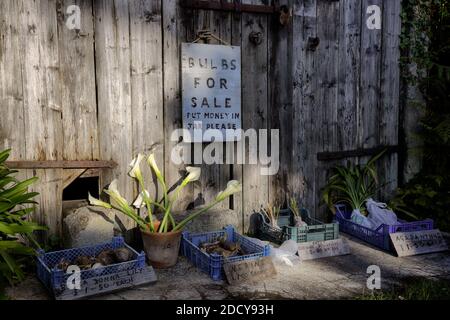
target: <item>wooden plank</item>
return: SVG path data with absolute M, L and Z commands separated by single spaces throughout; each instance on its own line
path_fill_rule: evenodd
M 317 33 L 320 43 L 317 49 L 318 58 L 320 62 L 317 66 L 318 86 L 316 116 L 316 136 L 319 138 L 318 145 L 319 150 L 328 151 L 336 149 L 337 141 L 337 100 L 338 94 L 337 90 L 338 84 L 339 48 L 338 41 L 339 19 L 339 2 L 332 2 L 325 0 L 318 0 L 317 5 Z
M 262 257 L 260 258 L 240 261 L 227 263 L 224 263 L 223 268 L 229 284 L 233 285 L 237 285 L 248 282 L 250 283 L 274 277 L 277 273 L 271 257 Z
M 94 160 L 99 158 L 97 120 L 94 43 L 94 31 L 92 9 L 92 0 L 57 0 L 58 22 L 58 35 L 59 55 L 61 60 L 60 69 L 61 80 L 60 84 L 64 147 L 63 152 L 63 159 L 70 160 Z M 68 18 L 67 10 L 70 5 L 76 5 L 80 8 L 81 30 L 71 30 L 65 25 Z
M 233 12 L 260 13 L 258 14 L 271 14 L 276 13 L 280 10 L 279 6 L 275 5 L 248 4 L 244 3 L 244 1 L 241 3 L 238 2 L 216 1 L 186 0 L 181 4 L 185 8 L 196 9 L 213 10 Z
M 315 185 L 316 149 L 315 137 L 316 133 L 314 129 L 315 121 L 314 116 L 317 102 L 316 92 L 318 84 L 317 80 L 316 67 L 318 63 L 316 51 L 308 49 L 308 41 L 317 37 L 317 4 L 316 0 L 310 0 L 306 1 L 296 0 L 294 3 L 294 12 L 296 12 L 293 18 L 293 33 L 297 35 L 293 39 L 293 125 L 292 180 L 292 187 L 294 191 L 300 195 L 300 204 L 308 208 L 315 208 Z
M 314 119 L 315 142 L 317 150 L 324 151 L 329 151 L 337 149 L 337 113 L 338 91 L 339 44 L 339 38 L 338 34 L 339 26 L 339 6 L 340 2 L 332 2 L 324 0 L 317 0 L 317 36 L 320 41 L 317 51 L 317 57 L 320 62 L 317 66 L 317 78 L 318 83 L 316 105 Z M 326 221 L 327 219 L 327 207 L 322 205 L 321 196 L 322 188 L 326 185 L 328 169 L 328 165 L 333 166 L 332 162 L 328 164 L 320 163 L 316 165 L 315 182 L 315 196 L 314 217 Z
M 90 168 L 111 169 L 116 167 L 117 163 L 111 160 L 105 161 L 78 161 L 56 160 L 38 160 L 30 161 L 22 160 L 20 161 L 8 161 L 5 163 L 9 168 L 18 169 L 75 169 L 86 169 Z
M 381 144 L 389 145 L 398 144 L 399 115 L 400 93 L 400 68 L 399 64 L 400 52 L 401 17 L 401 0 L 388 1 L 383 3 L 383 27 L 382 32 L 383 41 L 381 71 L 381 84 L 379 138 Z M 398 154 L 392 154 L 380 160 L 379 169 L 381 180 L 385 185 L 381 193 L 381 199 L 390 199 L 398 186 Z
M 328 152 L 319 152 L 317 155 L 317 160 L 321 161 L 325 161 L 345 159 L 355 157 L 360 157 L 373 156 L 385 150 L 387 155 L 399 152 L 398 151 L 398 146 L 377 146 L 379 147 L 364 149 L 359 149 L 342 151 Z
M 100 169 L 88 169 L 79 177 L 84 178 L 99 177 L 100 175 Z
M 22 61 L 20 52 L 22 35 L 19 23 L 20 17 L 20 3 L 13 0 L 6 1 L 0 1 L 0 104 L 1 108 L 0 125 L 0 151 L 12 147 L 10 159 L 15 160 L 23 159 L 26 155 L 24 114 L 22 76 L 21 70 L 22 66 Z
M 335 145 L 335 150 L 354 150 L 358 148 L 358 116 L 360 108 L 359 89 L 360 91 L 360 60 L 361 52 L 360 48 L 361 40 L 361 20 L 362 0 L 356 0 L 352 1 L 346 0 L 340 2 L 339 44 L 339 58 L 338 63 L 339 67 L 338 82 L 337 121 L 337 145 Z M 331 163 L 326 166 L 328 175 L 332 174 L 331 165 L 346 165 L 349 163 L 357 164 L 360 158 L 343 158 L 337 157 L 334 163 Z
M 293 142 L 292 137 L 293 128 L 298 125 L 293 126 L 292 115 L 293 111 L 292 100 L 292 78 L 293 74 L 290 72 L 292 63 L 292 49 L 293 25 L 281 26 L 278 15 L 269 17 L 269 73 L 268 79 L 269 91 L 269 129 L 279 129 L 279 157 L 280 167 L 278 172 L 274 175 L 269 177 L 270 182 L 269 187 L 269 202 L 274 203 L 285 203 L 289 200 L 288 197 L 294 197 L 300 200 L 300 193 L 292 188 L 291 183 Z M 277 0 L 273 5 L 280 6 L 284 5 L 291 9 L 292 5 L 292 0 Z
M 233 13 L 231 16 L 231 45 L 242 46 L 242 22 L 242 18 L 240 13 Z M 242 233 L 244 232 L 244 223 L 243 200 L 243 192 L 239 193 L 241 194 L 236 194 L 230 197 L 230 209 L 234 210 L 241 219 L 240 223 L 235 227 L 238 227 L 238 231 Z M 243 165 L 236 162 L 238 161 L 234 161 L 234 163 L 230 169 L 230 179 L 239 180 L 242 184 L 243 180 Z M 226 146 L 229 150 L 233 150 L 233 155 L 237 155 L 237 143 L 227 143 Z M 242 88 L 241 93 L 241 98 L 242 108 L 246 107 L 243 103 L 242 94 L 243 93 Z M 242 47 L 241 48 L 241 57 L 242 55 Z
M 298 243 L 298 255 L 302 261 L 311 260 L 328 257 L 350 254 L 350 248 L 348 242 L 344 239 L 335 239 L 337 240 L 317 241 L 302 243 Z
M 339 92 L 337 110 L 337 134 L 338 144 L 336 150 L 353 150 L 357 148 L 357 116 L 360 106 L 359 94 L 360 68 L 360 50 L 361 28 L 361 0 L 354 0 L 352 1 L 346 0 L 341 3 L 340 10 L 340 23 L 339 64 Z
M 174 130 L 182 128 L 181 96 L 180 73 L 180 56 L 181 42 L 186 41 L 186 26 L 192 17 L 188 16 L 188 12 L 181 10 L 180 5 L 180 0 L 168 0 L 162 2 L 163 45 L 163 75 L 164 83 L 163 85 L 164 99 L 164 170 L 167 183 L 171 186 L 180 180 L 180 171 L 183 171 L 185 166 L 173 163 L 171 159 L 173 149 L 177 145 L 178 141 L 171 141 L 171 137 Z M 183 191 L 174 207 L 174 211 L 182 211 L 186 209 L 193 200 L 193 189 L 192 185 L 188 185 Z
M 24 110 L 26 151 L 25 158 L 33 160 L 60 160 L 62 156 L 62 137 L 61 106 L 58 43 L 54 40 L 57 36 L 57 26 L 56 5 L 55 1 L 19 1 L 20 17 L 19 22 L 22 36 L 21 43 L 22 74 L 23 78 Z M 34 184 L 31 189 L 41 194 L 36 199 L 39 203 L 33 215 L 33 219 L 39 223 L 47 225 L 49 229 L 49 234 L 61 236 L 62 198 L 62 174 L 61 169 L 53 169 L 49 170 L 36 170 L 32 173 L 39 178 L 39 183 Z
M 72 170 L 64 170 L 63 173 L 63 179 L 62 177 L 63 185 L 63 189 L 66 189 L 69 185 L 86 172 L 86 169 L 74 169 Z
M 371 5 L 378 5 L 382 10 L 383 6 L 383 1 L 379 0 L 362 0 L 362 6 L 361 17 L 362 21 L 361 30 L 361 58 L 360 99 L 360 106 L 358 122 L 358 147 L 368 148 L 376 146 L 379 142 L 378 136 L 379 136 L 378 130 L 380 102 L 380 76 L 381 60 L 382 34 L 381 30 L 375 29 L 370 29 L 366 26 L 366 22 L 369 16 L 366 13 L 367 7 Z
M 130 34 L 131 56 L 131 94 L 132 128 L 132 152 L 134 156 L 140 153 L 148 154 L 150 149 L 154 152 L 156 161 L 162 171 L 164 167 L 164 132 L 163 123 L 164 119 L 163 112 L 163 88 L 162 55 L 161 2 L 150 0 L 133 0 L 129 2 L 130 12 Z M 151 195 L 161 196 L 162 192 L 156 193 L 157 187 L 157 182 L 146 163 L 142 163 L 141 167 L 147 188 Z
M 242 18 L 242 90 L 242 124 L 243 130 L 252 129 L 258 133 L 260 129 L 266 129 L 268 126 L 268 73 L 268 21 L 267 16 L 246 13 L 242 13 Z M 244 231 L 247 231 L 249 227 L 249 219 L 254 210 L 259 210 L 261 206 L 266 206 L 268 201 L 269 181 L 268 176 L 262 176 L 260 170 L 263 167 L 259 164 L 250 164 L 246 155 L 246 162 L 243 167 L 243 199 Z M 253 44 L 249 39 L 251 32 L 260 32 L 262 36 L 262 42 L 258 45 Z M 262 0 L 248 0 L 242 3 L 255 4 L 261 4 Z M 247 140 L 247 146 L 244 154 L 248 155 L 250 150 Z
M 105 170 L 100 177 L 100 184 L 103 188 L 114 179 L 118 178 L 118 188 L 122 195 L 130 202 L 135 198 L 134 183 L 127 175 L 132 157 L 132 116 L 131 97 L 130 60 L 129 18 L 128 1 L 124 0 L 109 1 L 103 0 L 94 2 L 95 24 L 96 81 L 97 81 L 100 158 L 118 162 L 117 170 Z M 116 216 L 127 229 L 134 227 L 135 223 L 122 215 Z
M 443 236 L 439 230 L 435 229 L 436 230 L 427 230 L 408 232 L 401 232 L 393 233 L 389 234 L 395 249 L 399 257 L 409 256 L 435 252 L 446 251 L 449 249 L 447 244 Z

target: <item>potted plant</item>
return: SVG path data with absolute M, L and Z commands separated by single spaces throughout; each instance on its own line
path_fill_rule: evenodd
M 361 214 L 366 215 L 366 209 L 364 205 L 367 200 L 375 195 L 378 189 L 378 178 L 375 165 L 376 161 L 387 151 L 385 150 L 374 156 L 364 165 L 357 165 L 337 166 L 334 168 L 335 174 L 330 177 L 322 193 L 323 200 L 334 214 L 335 212 L 335 205 L 339 203 L 344 203 L 350 206 L 353 210 L 357 210 Z
M 138 182 L 140 193 L 131 206 L 125 198 L 121 196 L 117 188 L 117 180 L 112 181 L 108 188 L 103 191 L 110 197 L 110 204 L 92 197 L 89 193 L 89 201 L 91 205 L 116 209 L 132 219 L 136 222 L 141 232 L 143 241 L 144 249 L 149 260 L 152 265 L 157 268 L 166 268 L 175 265 L 178 257 L 181 239 L 181 234 L 186 224 L 207 211 L 233 194 L 241 191 L 242 188 L 240 182 L 233 180 L 228 182 L 226 189 L 218 194 L 212 202 L 195 211 L 180 222 L 175 221 L 172 210 L 174 204 L 177 200 L 182 190 L 190 183 L 199 179 L 201 173 L 201 169 L 197 167 L 186 167 L 187 174 L 179 185 L 170 192 L 163 176 L 156 163 L 153 153 L 147 157 L 140 153 L 130 164 L 131 169 L 128 175 Z M 142 174 L 140 164 L 145 157 L 148 165 L 154 173 L 162 189 L 163 195 L 162 199 L 159 201 L 151 197 L 146 188 Z M 145 218 L 139 215 L 138 209 L 145 208 L 147 214 Z M 160 221 L 156 217 L 156 213 L 162 213 L 162 218 Z

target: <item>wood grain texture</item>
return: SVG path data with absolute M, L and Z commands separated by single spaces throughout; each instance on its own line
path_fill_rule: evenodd
M 268 126 L 268 56 L 267 48 L 268 44 L 268 20 L 267 16 L 247 13 L 242 13 L 242 41 L 241 45 L 242 59 L 242 126 L 243 130 L 254 129 L 257 133 L 259 129 L 266 129 Z M 246 155 L 246 160 L 243 166 L 243 173 L 242 177 L 243 187 L 243 199 L 244 231 L 249 230 L 249 219 L 254 210 L 259 210 L 262 206 L 266 206 L 268 202 L 269 182 L 268 176 L 262 176 L 260 170 L 262 166 L 259 163 L 255 164 L 250 164 Z M 261 32 L 262 40 L 260 44 L 256 45 L 249 40 L 249 37 L 252 32 Z M 249 4 L 260 4 L 263 2 L 258 0 L 250 1 L 244 1 Z M 244 154 L 249 154 L 250 148 L 247 146 Z
M 131 85 L 132 138 L 132 153 L 134 157 L 139 153 L 149 154 L 150 149 L 155 154 L 155 158 L 162 171 L 164 167 L 164 129 L 163 124 L 164 118 L 162 101 L 163 101 L 162 34 L 161 23 L 162 19 L 161 5 L 160 1 L 144 0 L 134 0 L 129 2 L 130 14 Z M 162 193 L 147 164 L 143 161 L 141 168 L 150 194 L 160 198 Z
M 95 70 L 94 39 L 94 25 L 92 7 L 92 1 L 86 0 L 71 1 L 67 0 L 57 0 L 58 24 L 58 46 L 59 50 L 61 83 L 60 82 L 64 146 L 63 151 L 63 158 L 67 160 L 94 160 L 99 159 L 99 153 L 97 119 L 96 87 Z M 65 25 L 68 18 L 67 10 L 70 5 L 76 5 L 80 7 L 81 21 L 80 30 L 71 30 Z
M 94 1 L 95 23 L 96 76 L 98 99 L 98 115 L 100 154 L 100 158 L 104 160 L 115 160 L 118 164 L 117 169 L 104 171 L 100 178 L 100 184 L 103 188 L 114 179 L 118 179 L 118 190 L 130 203 L 135 197 L 134 183 L 127 175 L 132 157 L 132 121 L 130 60 L 129 17 L 128 1 L 124 0 L 105 1 Z M 116 218 L 120 219 L 127 229 L 132 228 L 135 222 L 119 214 Z
M 340 8 L 339 61 L 339 86 L 337 112 L 337 129 L 338 149 L 332 151 L 343 150 L 352 150 L 357 148 L 357 118 L 360 100 L 359 101 L 360 61 L 361 19 L 361 0 L 354 0 L 352 1 L 346 0 L 341 2 Z
M 237 13 L 233 13 L 231 17 L 231 45 L 237 46 L 241 46 L 242 38 L 242 27 L 241 14 Z M 234 210 L 241 218 L 238 224 L 238 228 L 239 232 L 244 232 L 244 224 L 243 201 L 243 192 L 233 195 L 230 200 L 230 209 Z M 243 184 L 243 164 L 238 164 L 236 160 L 230 169 L 230 178 L 239 181 Z M 229 150 L 233 150 L 233 156 L 236 157 L 237 153 L 238 143 L 227 143 L 226 146 Z M 244 107 L 243 102 L 243 92 L 241 89 L 241 107 L 243 111 Z M 241 72 L 241 82 L 244 80 L 242 76 L 242 69 Z M 241 47 L 241 64 L 242 62 L 242 51 Z
M 86 160 L 88 161 L 80 160 L 69 161 L 67 160 L 36 160 L 32 161 L 20 160 L 18 161 L 6 161 L 6 165 L 11 168 L 16 169 L 72 169 L 95 168 L 112 169 L 118 166 L 114 161 L 99 161 L 101 160 L 94 161 Z
M 19 23 L 22 37 L 21 42 L 20 58 L 22 62 L 22 73 L 24 101 L 24 119 L 26 128 L 24 138 L 26 145 L 25 159 L 34 160 L 59 160 L 62 156 L 62 136 L 60 83 L 59 72 L 59 56 L 57 42 L 57 28 L 56 5 L 55 1 L 19 1 L 20 10 Z M 33 214 L 34 219 L 40 223 L 48 226 L 50 234 L 61 234 L 62 202 L 62 182 L 61 169 L 52 169 L 50 170 L 38 170 L 27 173 L 28 176 L 33 175 L 39 177 L 39 182 L 33 185 L 31 189 L 41 194 L 35 199 L 39 204 Z M 47 19 L 40 19 L 43 15 Z
M 316 131 L 314 143 L 316 147 L 315 153 L 323 151 L 332 151 L 338 149 L 337 137 L 338 127 L 337 119 L 339 56 L 339 39 L 338 35 L 340 19 L 339 18 L 339 8 L 340 2 L 331 2 L 323 0 L 317 0 L 317 35 L 320 40 L 320 43 L 317 49 L 317 59 L 320 62 L 317 67 L 317 80 L 318 82 L 316 104 L 315 112 L 313 116 Z M 326 221 L 327 209 L 321 201 L 322 188 L 326 185 L 329 169 L 336 163 L 317 163 L 315 167 L 315 192 L 316 202 L 314 207 L 314 216 Z M 334 20 L 336 23 L 329 23 Z
M 382 41 L 382 31 L 377 29 L 369 29 L 366 24 L 369 15 L 366 14 L 367 7 L 370 5 L 378 5 L 382 10 L 383 6 L 383 1 L 379 0 L 363 0 L 361 14 L 362 18 L 361 31 L 361 63 L 360 92 L 360 110 L 358 110 L 359 119 L 358 124 L 358 140 L 359 147 L 375 147 L 379 141 L 379 137 L 378 124 L 380 120 L 378 111 L 380 107 L 380 73 L 381 63 Z M 360 159 L 364 162 L 365 159 Z
M 276 7 L 285 4 L 293 8 L 293 23 L 284 27 L 278 24 L 278 15 L 229 12 L 181 8 L 181 0 L 95 0 L 2 0 L 0 4 L 0 148 L 12 147 L 12 161 L 86 161 L 97 160 L 114 161 L 119 165 L 114 169 L 100 170 L 102 188 L 118 177 L 120 192 L 131 202 L 136 195 L 136 186 L 127 175 L 129 163 L 138 152 L 145 152 L 157 146 L 156 157 L 171 186 L 178 181 L 186 165 L 176 165 L 171 160 L 172 150 L 178 141 L 170 141 L 173 130 L 181 128 L 180 43 L 194 40 L 199 29 L 207 28 L 227 42 L 242 47 L 242 101 L 243 129 L 280 129 L 280 170 L 275 176 L 261 176 L 261 164 L 210 165 L 202 164 L 202 179 L 194 186 L 187 186 L 174 210 L 181 211 L 212 199 L 230 178 L 242 181 L 244 192 L 221 204 L 242 214 L 235 226 L 247 232 L 249 214 L 270 202 L 284 202 L 292 194 L 317 217 L 324 219 L 325 212 L 320 210 L 320 191 L 332 166 L 350 161 L 364 163 L 368 157 L 338 159 L 324 163 L 317 161 L 318 154 L 357 150 L 398 144 L 399 76 L 398 63 L 401 1 L 361 0 L 274 0 Z M 19 177 L 40 176 L 41 182 L 35 187 L 41 194 L 36 219 L 51 226 L 51 232 L 59 232 L 60 209 L 62 200 L 63 174 L 61 167 L 22 169 Z M 380 179 L 388 184 L 380 196 L 387 197 L 397 186 L 398 156 L 394 152 L 380 161 Z M 369 30 L 366 25 L 367 5 L 378 4 L 382 10 L 382 30 Z M 81 10 L 81 31 L 69 30 L 65 25 L 67 5 L 77 4 Z M 263 41 L 257 46 L 248 38 L 252 31 L 261 32 Z M 268 5 L 264 0 L 245 0 L 245 4 Z M 151 173 L 145 168 L 144 173 L 153 191 Z M 234 150 L 237 144 L 224 144 Z M 128 221 L 125 226 L 130 229 L 134 224 Z
M 315 169 L 316 165 L 316 145 L 315 114 L 317 106 L 317 69 L 318 63 L 316 50 L 310 49 L 308 45 L 309 41 L 317 37 L 317 4 L 316 0 L 301 1 L 297 0 L 294 4 L 294 18 L 293 16 L 294 29 L 297 35 L 293 39 L 293 137 L 292 182 L 293 190 L 297 190 L 300 196 L 300 204 L 308 208 L 314 208 L 316 201 Z M 310 212 L 313 216 L 315 212 Z
M 294 128 L 292 116 L 293 111 L 292 94 L 292 71 L 291 73 L 292 56 L 293 24 L 281 25 L 278 15 L 273 15 L 269 17 L 269 40 L 268 44 L 269 60 L 269 72 L 268 76 L 269 96 L 269 129 L 274 130 L 279 130 L 279 146 L 280 144 L 279 157 L 280 167 L 278 172 L 274 175 L 269 177 L 270 182 L 269 187 L 269 202 L 288 203 L 290 197 L 300 198 L 299 190 L 293 190 L 291 185 L 292 157 L 293 147 L 292 143 L 293 137 L 292 133 Z M 279 7 L 284 5 L 292 9 L 292 0 L 278 0 L 273 4 Z
M 23 92 L 21 67 L 22 69 L 22 61 L 20 56 L 22 41 L 22 36 L 20 26 L 17 22 L 20 18 L 20 3 L 12 0 L 0 1 L 0 108 L 1 112 L 0 121 L 0 149 L 12 148 L 10 158 L 16 160 L 24 159 L 26 155 L 26 148 L 23 137 L 25 133 Z
M 399 65 L 400 53 L 399 45 L 400 45 L 401 22 L 400 18 L 401 10 L 401 0 L 394 0 L 382 3 L 384 7 L 383 14 L 383 30 L 382 41 L 383 39 L 381 70 L 380 115 L 379 133 L 380 135 L 380 144 L 391 145 L 398 144 L 400 91 L 400 69 Z M 381 192 L 382 199 L 386 200 L 390 198 L 398 185 L 398 153 L 393 153 L 383 158 L 380 162 L 380 174 L 381 180 L 385 185 Z
M 164 169 L 166 180 L 170 186 L 179 181 L 185 167 L 184 165 L 177 165 L 171 159 L 173 148 L 177 145 L 178 141 L 172 141 L 171 137 L 174 130 L 182 128 L 181 93 L 180 60 L 181 42 L 186 41 L 186 26 L 189 22 L 188 12 L 180 10 L 180 0 L 168 0 L 162 2 L 162 8 L 163 16 L 162 20 L 163 28 L 163 57 L 164 87 L 163 91 L 164 107 Z M 193 200 L 193 185 L 188 185 L 180 196 L 174 208 L 175 211 L 182 211 L 186 209 Z

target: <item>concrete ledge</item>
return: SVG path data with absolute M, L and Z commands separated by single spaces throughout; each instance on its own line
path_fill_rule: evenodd
M 350 299 L 366 292 L 367 267 L 371 265 L 378 265 L 381 270 L 381 284 L 383 289 L 389 289 L 413 278 L 450 279 L 450 253 L 446 252 L 400 258 L 366 245 L 358 240 L 342 234 L 342 237 L 347 238 L 352 251 L 351 255 L 326 258 L 303 262 L 297 267 L 277 266 L 277 276 L 273 279 L 269 279 L 257 284 L 241 284 L 237 286 L 231 286 L 223 282 L 215 282 L 188 262 L 184 257 L 180 257 L 178 264 L 173 269 L 163 270 L 156 270 L 158 280 L 156 284 L 119 292 L 95 298 L 96 299 L 119 300 L 187 299 Z M 7 290 L 7 294 L 14 299 L 50 299 L 43 287 L 35 278 L 30 278 L 19 286 Z M 201 222 L 198 228 L 202 226 Z

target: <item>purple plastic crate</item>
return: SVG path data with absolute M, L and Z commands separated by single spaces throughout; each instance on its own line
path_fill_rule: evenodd
M 389 234 L 399 232 L 408 232 L 426 230 L 432 230 L 434 223 L 432 219 L 428 219 L 419 221 L 409 222 L 398 219 L 399 224 L 395 225 L 389 225 L 383 224 L 374 230 L 355 223 L 350 220 L 351 212 L 344 203 L 343 204 L 335 205 L 336 211 L 336 219 L 339 224 L 340 231 L 344 232 L 371 244 L 387 251 L 391 251 L 391 243 Z
M 192 234 L 186 231 L 183 233 L 181 245 L 181 253 L 185 256 L 198 268 L 209 275 L 213 280 L 218 281 L 224 279 L 223 263 L 228 263 L 246 260 L 257 259 L 264 256 L 269 256 L 270 252 L 270 246 L 268 245 L 262 246 L 243 236 L 236 232 L 233 226 L 226 226 L 223 230 L 219 231 L 203 233 L 198 233 Z M 234 242 L 239 243 L 241 247 L 247 254 L 242 256 L 236 256 L 225 258 L 223 256 L 215 254 L 209 254 L 200 250 L 199 246 L 203 243 L 208 242 L 213 242 L 222 237 L 226 237 L 227 240 Z

